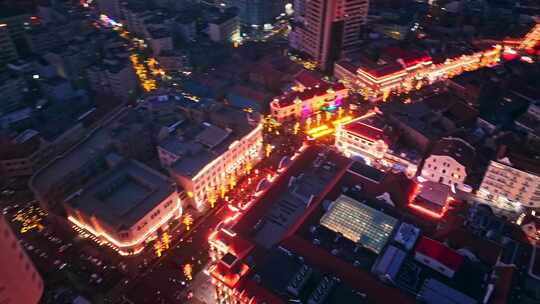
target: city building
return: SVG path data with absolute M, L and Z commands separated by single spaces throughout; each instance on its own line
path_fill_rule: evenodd
M 326 108 L 335 108 L 340 106 L 344 98 L 348 97 L 348 90 L 340 83 L 334 84 L 328 83 L 321 80 L 314 80 L 308 79 L 300 74 L 296 79 L 296 84 L 291 92 L 287 92 L 273 99 L 270 104 L 271 115 L 277 122 L 305 120 L 310 116 Z
M 100 243 L 109 245 L 123 255 L 137 254 L 143 250 L 149 239 L 155 238 L 160 232 L 165 231 L 171 220 L 179 218 L 182 214 L 182 205 L 174 182 L 167 177 L 137 161 L 133 160 L 124 161 L 120 160 L 120 164 L 115 164 L 105 172 L 92 179 L 80 189 L 67 197 L 64 204 L 68 219 L 81 234 L 88 233 Z
M 24 92 L 26 91 L 27 85 L 23 78 L 14 75 L 8 72 L 3 72 L 5 73 L 0 73 L 0 92 L 2 92 L 2 100 L 0 103 L 0 114 L 5 114 L 18 109 L 21 105 L 24 98 Z
M 443 217 L 448 209 L 450 204 L 453 200 L 451 193 L 450 187 L 444 184 L 430 181 L 425 181 L 425 182 L 418 184 L 418 188 L 409 205 L 412 209 L 432 218 L 439 219 Z
M 415 249 L 415 260 L 448 277 L 452 277 L 460 268 L 464 262 L 464 257 L 455 251 L 443 244 L 434 240 L 425 237 L 421 237 Z
M 426 96 L 423 100 L 407 104 L 400 102 L 388 102 L 381 104 L 377 107 L 388 122 L 401 133 L 401 137 L 409 146 L 413 147 L 421 153 L 428 153 L 430 148 L 441 138 L 449 134 L 456 133 L 460 128 L 467 129 L 474 127 L 479 115 L 478 110 L 468 104 L 450 91 L 443 90 L 437 94 Z
M 262 125 L 248 117 L 244 111 L 228 108 L 223 108 L 210 111 L 206 119 L 202 121 L 191 119 L 187 121 L 178 121 L 169 128 L 170 132 L 158 145 L 157 150 L 161 164 L 187 193 L 190 203 L 199 210 L 203 210 L 207 208 L 234 186 L 239 178 L 248 172 L 261 160 L 263 147 L 262 140 Z M 183 99 L 162 95 L 147 99 L 147 103 L 167 102 L 171 98 L 177 104 L 181 103 Z
M 70 133 L 78 135 L 77 140 L 71 141 L 71 148 L 66 147 L 63 153 L 54 158 L 46 158 L 47 162 L 32 175 L 29 182 L 29 186 L 38 199 L 42 208 L 48 212 L 51 220 L 65 221 L 63 202 L 67 196 L 81 189 L 89 179 L 108 169 L 106 155 L 113 152 L 125 158 L 129 158 L 133 156 L 137 159 L 144 159 L 149 149 L 153 150 L 152 142 L 155 140 L 151 133 L 147 133 L 151 128 L 145 125 L 150 118 L 143 114 L 141 110 L 125 107 L 120 107 L 112 112 L 102 121 L 88 125 L 82 123 L 77 125 Z M 88 116 L 92 116 L 94 111 L 90 111 Z
M 3 23 L 4 24 L 0 24 L 0 70 L 8 63 L 14 61 L 18 58 L 18 54 L 15 45 L 12 40 L 8 29 L 7 24 Z
M 450 186 L 454 191 L 457 189 L 468 192 L 471 191 L 470 186 L 466 185 L 465 181 L 467 174 L 471 169 L 475 155 L 475 148 L 462 139 L 453 137 L 446 137 L 438 141 L 434 146 L 428 157 L 424 161 L 421 171 L 421 176 L 428 180 L 444 184 Z
M 292 300 L 304 303 L 417 303 L 416 295 L 422 293 L 431 304 L 433 298 L 443 299 L 445 295 L 456 293 L 459 299 L 469 297 L 478 303 L 493 296 L 494 287 L 501 291 L 508 286 L 489 275 L 500 257 L 501 249 L 492 242 L 478 237 L 462 227 L 463 221 L 455 221 L 455 214 L 445 213 L 444 226 L 427 219 L 409 207 L 415 196 L 415 183 L 400 174 L 386 173 L 338 154 L 331 150 L 317 145 L 303 145 L 287 162 L 280 164 L 277 173 L 267 177 L 260 185 L 255 196 L 232 206 L 230 210 L 237 210 L 232 216 L 223 220 L 209 236 L 211 263 L 208 271 L 216 291 L 216 299 L 221 303 L 287 303 Z M 431 279 L 436 279 L 446 289 L 436 290 L 432 288 Z
M 260 0 L 224 0 L 219 2 L 224 4 L 228 7 L 233 7 L 237 8 L 240 21 L 243 25 L 261 28 L 266 24 L 274 24 L 275 18 L 285 11 L 285 1 L 281 0 L 270 1 Z
M 120 98 L 125 101 L 136 92 L 138 85 L 136 76 L 132 66 L 127 60 L 111 59 L 105 59 L 101 64 L 92 66 L 86 70 L 88 81 L 91 89 L 96 92 L 107 93 Z
M 377 260 L 373 267 L 372 272 L 374 275 L 378 276 L 380 280 L 390 283 L 395 282 L 397 278 L 399 270 L 400 270 L 404 262 L 407 255 L 406 252 L 393 245 L 389 245 L 386 249 L 380 256 Z
M 449 303 L 450 304 L 473 304 L 478 303 L 476 300 L 465 294 L 435 279 L 431 278 L 425 282 L 418 296 L 419 300 L 427 304 Z
M 369 0 L 340 0 L 336 1 L 330 0 L 314 0 L 310 1 L 306 1 L 295 9 L 303 9 L 303 12 L 297 11 L 296 13 L 302 15 L 301 23 L 293 28 L 295 40 L 291 45 L 298 51 L 306 54 L 318 63 L 323 70 L 331 70 L 335 61 L 341 56 L 341 53 L 357 46 L 360 41 L 360 32 L 362 25 L 366 22 L 369 6 Z
M 461 74 L 464 71 L 473 71 L 483 67 L 496 65 L 500 60 L 502 46 L 498 45 L 477 52 L 447 59 L 440 63 L 434 63 L 432 59 L 425 51 L 406 51 L 396 47 L 390 47 L 382 51 L 379 59 L 364 53 L 354 52 L 349 54 L 335 64 L 334 69 L 336 77 L 350 87 L 360 91 L 363 96 L 373 101 L 386 100 L 390 94 L 398 94 L 421 88 L 426 85 L 445 80 Z
M 171 51 L 161 51 L 159 55 L 155 57 L 159 63 L 160 68 L 162 68 L 166 72 L 173 72 L 191 71 L 191 66 L 189 54 L 180 50 L 173 50 Z
M 183 40 L 187 42 L 191 42 L 195 41 L 197 34 L 196 20 L 196 16 L 195 16 L 189 12 L 184 12 L 177 17 L 172 24 L 172 31 L 180 36 Z
M 321 225 L 343 236 L 360 245 L 373 251 L 378 254 L 387 243 L 398 221 L 394 218 L 380 211 L 368 206 L 349 197 L 342 195 L 332 203 L 329 209 L 323 216 L 320 221 Z
M 380 52 L 381 56 L 375 60 L 371 59 L 366 53 L 358 53 L 348 54 L 346 57 L 335 63 L 334 70 L 335 76 L 349 86 L 359 90 L 364 90 L 366 95 L 370 95 L 371 100 L 383 100 L 387 98 L 391 92 L 399 92 L 407 90 L 405 87 L 409 77 L 420 73 L 427 67 L 432 66 L 432 59 L 426 52 L 416 51 L 407 51 L 394 47 L 390 47 Z
M 122 15 L 121 6 L 121 1 L 119 0 L 97 0 L 97 5 L 100 12 L 112 18 L 116 18 L 121 19 Z
M 58 27 L 52 26 L 39 25 L 31 27 L 25 34 L 26 42 L 28 46 L 32 53 L 41 55 L 45 54 L 50 51 L 55 49 L 61 47 L 63 43 L 63 39 L 58 31 L 62 30 L 60 26 Z
M 6 26 L 12 41 L 17 47 L 22 41 L 24 44 L 24 33 L 26 28 L 30 25 L 31 21 L 35 20 L 38 17 L 32 16 L 32 17 L 28 14 L 24 10 L 13 7 L 3 6 L 0 5 L 0 25 L 4 25 Z
M 172 36 L 169 30 L 163 29 L 149 29 L 149 44 L 155 57 L 156 56 L 165 51 L 173 51 L 173 41 Z
M 183 141 L 179 138 L 168 138 L 158 146 L 158 151 L 162 165 L 169 169 L 171 175 L 187 192 L 188 196 L 192 199 L 195 207 L 201 211 L 214 201 L 234 184 L 236 180 L 246 173 L 246 168 L 254 165 L 260 160 L 262 151 L 262 129 L 260 125 L 250 129 L 250 133 L 234 135 L 232 129 L 224 129 L 208 123 L 203 123 L 201 130 L 193 139 Z
M 238 42 L 241 38 L 240 20 L 237 14 L 235 9 L 227 9 L 226 11 L 209 20 L 208 25 L 208 34 L 211 41 L 222 43 L 227 43 Z
M 38 169 L 37 166 L 42 163 L 50 154 L 50 148 L 48 143 L 42 139 L 38 132 L 34 130 L 27 130 L 13 138 L 3 141 L 0 150 L 0 176 L 9 177 L 30 176 Z
M 532 208 L 536 208 L 540 207 L 540 172 L 537 160 L 520 153 L 512 153 L 509 151 L 500 153 L 497 159 L 490 161 L 489 165 L 485 173 L 481 184 L 477 192 L 477 196 L 489 202 L 495 207 L 512 210 L 524 207 Z
M 337 149 L 347 157 L 358 158 L 374 166 L 379 166 L 397 171 L 403 172 L 411 178 L 416 175 L 419 164 L 421 160 L 418 153 L 411 149 L 408 150 L 401 148 L 397 141 L 399 137 L 395 128 L 386 123 L 385 119 L 378 112 L 371 112 L 367 114 L 340 125 L 336 129 L 336 136 L 335 145 Z
M 42 279 L 40 275 L 35 268 L 31 260 L 27 255 L 16 236 L 9 225 L 7 220 L 4 215 L 0 215 L 0 266 L 2 270 L 2 274 L 0 277 L 0 303 L 6 303 L 29 304 L 38 304 L 43 294 L 44 286 Z

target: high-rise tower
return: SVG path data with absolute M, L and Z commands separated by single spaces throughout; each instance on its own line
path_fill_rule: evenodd
M 310 56 L 310 57 L 318 62 L 322 70 L 330 70 L 333 62 L 337 59 L 342 51 L 352 48 L 359 42 L 361 26 L 365 23 L 367 16 L 369 5 L 369 0 L 296 0 L 295 15 L 297 15 L 294 20 L 299 21 L 292 34 L 291 47 Z
M 0 267 L 1 271 L 0 280 L 0 303 L 27 304 L 35 304 L 39 302 L 43 292 L 43 283 L 41 277 L 28 257 L 2 214 L 0 216 Z

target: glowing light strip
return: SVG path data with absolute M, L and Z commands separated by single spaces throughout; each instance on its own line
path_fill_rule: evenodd
M 177 202 L 177 208 L 175 208 L 166 216 L 159 222 L 155 225 L 150 228 L 149 230 L 136 240 L 129 242 L 125 242 L 119 241 L 105 232 L 103 231 L 96 231 L 91 227 L 87 225 L 80 222 L 71 216 L 68 216 L 68 220 L 79 227 L 84 229 L 88 231 L 97 237 L 102 236 L 108 241 L 113 244 L 118 248 L 127 247 L 131 247 L 139 244 L 143 242 L 149 235 L 153 233 L 173 217 L 175 212 L 181 207 L 179 199 Z
M 334 129 L 329 129 L 327 130 L 310 135 L 310 138 L 316 139 L 333 133 L 336 130 Z
M 340 119 L 334 121 L 331 123 L 335 126 L 342 124 L 344 124 L 352 120 L 352 117 L 351 116 L 347 116 L 345 117 L 344 117 Z
M 445 212 L 444 211 L 441 213 L 437 213 L 435 212 L 418 205 L 416 205 L 412 203 L 410 203 L 409 206 L 414 209 L 420 212 L 433 218 L 439 219 L 443 217 Z
M 310 134 L 325 130 L 329 128 L 327 125 L 324 125 L 308 130 L 306 133 Z
M 224 153 L 219 156 L 203 167 L 191 180 L 195 180 L 202 175 L 204 175 L 204 173 L 210 169 L 226 155 L 226 153 Z M 250 138 L 262 129 L 262 125 L 260 122 L 259 125 L 241 140 L 247 139 L 246 140 Z
M 235 237 L 237 235 L 236 233 L 224 228 L 220 228 L 222 229 L 220 230 L 231 237 Z

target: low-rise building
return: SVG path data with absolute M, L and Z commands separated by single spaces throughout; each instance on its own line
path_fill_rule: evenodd
M 2 269 L 2 274 L 0 277 L 0 285 L 2 288 L 0 291 L 0 302 L 5 303 L 32 304 L 40 303 L 44 288 L 43 280 L 19 241 L 17 236 L 12 230 L 7 219 L 2 215 L 0 215 L 0 231 L 3 231 L 0 235 L 0 266 Z
M 299 80 L 297 76 L 295 88 L 291 91 L 283 94 L 273 99 L 270 104 L 271 114 L 274 119 L 279 122 L 300 120 L 304 120 L 323 109 L 323 107 L 334 108 L 340 106 L 345 98 L 348 96 L 348 91 L 343 84 L 339 83 L 335 84 L 328 83 L 318 79 L 315 81 L 303 82 L 304 76 Z
M 49 144 L 39 136 L 38 132 L 34 130 L 26 130 L 12 139 L 2 143 L 0 149 L 0 176 L 9 177 L 31 176 L 37 168 L 38 164 L 42 163 L 50 154 Z
M 241 37 L 240 26 L 240 20 L 237 14 L 234 9 L 227 9 L 225 12 L 219 15 L 212 19 L 208 23 L 208 34 L 211 41 L 222 43 L 231 43 L 239 41 Z
M 0 26 L 0 68 L 3 68 L 4 65 L 10 62 L 14 61 L 18 58 L 18 54 L 7 27 L 7 24 L 3 23 Z
M 165 29 L 151 29 L 147 32 L 149 32 L 149 43 L 153 53 L 155 57 L 156 56 L 165 51 L 173 51 L 173 42 L 171 32 Z
M 389 168 L 404 172 L 407 176 L 412 177 L 416 174 L 420 160 L 414 153 L 406 153 L 396 145 L 398 136 L 393 127 L 386 123 L 382 116 L 376 112 L 371 112 L 339 126 L 337 126 L 335 146 L 338 150 L 346 156 L 353 158 L 359 157 L 366 162 L 375 166 L 380 166 Z
M 24 95 L 27 85 L 23 78 L 11 74 L 7 72 L 3 73 L 0 73 L 0 91 L 2 95 L 2 99 L 0 103 L 0 115 L 13 111 L 20 107 L 23 100 Z
M 514 209 L 523 207 L 536 208 L 540 207 L 540 173 L 538 161 L 527 156 L 515 153 L 503 154 L 497 159 L 490 162 L 477 193 L 478 196 L 498 207 L 505 209 Z
M 447 185 L 454 189 L 470 192 L 470 187 L 465 184 L 465 180 L 468 172 L 471 168 L 474 161 L 475 153 L 475 149 L 463 139 L 452 137 L 447 137 L 438 141 L 434 146 L 430 154 L 425 160 L 422 168 L 421 175 L 425 179 Z
M 465 258 L 452 249 L 441 243 L 426 237 L 422 237 L 418 242 L 415 249 L 415 260 L 448 277 L 453 277 L 454 275 L 464 263 Z
M 411 201 L 409 207 L 418 212 L 431 218 L 438 219 L 443 217 L 449 208 L 450 203 L 454 200 L 450 193 L 451 191 L 449 186 L 440 183 L 429 181 L 427 181 L 422 183 L 418 184 L 418 188 L 415 192 Z
M 389 48 L 381 52 L 382 56 L 376 60 L 372 60 L 365 54 L 358 53 L 352 54 L 334 64 L 334 72 L 337 78 L 357 89 L 366 91 L 366 95 L 375 100 L 386 99 L 391 92 L 400 92 L 412 88 L 406 88 L 405 84 L 412 75 L 432 65 L 432 59 L 427 53 L 416 51 L 407 51 L 397 48 Z
M 161 230 L 166 230 L 170 220 L 179 218 L 182 214 L 182 206 L 175 183 L 167 177 L 135 160 L 128 160 L 115 165 L 101 175 L 94 178 L 66 199 L 64 203 L 68 219 L 80 233 L 88 233 L 100 243 L 108 244 L 122 255 L 131 255 L 141 252 L 149 239 L 157 236 Z
M 185 190 L 195 208 L 203 210 L 215 202 L 218 197 L 223 195 L 234 186 L 239 178 L 251 170 L 261 159 L 263 147 L 262 140 L 262 125 L 256 121 L 250 119 L 243 111 L 226 108 L 221 109 L 215 109 L 209 113 L 206 121 L 200 122 L 194 120 L 178 123 L 170 130 L 170 134 L 160 142 L 157 148 L 159 158 L 162 166 L 167 169 L 176 182 Z M 181 104 L 182 100 L 179 99 L 175 101 Z
M 87 69 L 87 75 L 90 86 L 95 92 L 106 93 L 116 96 L 125 101 L 136 91 L 138 85 L 136 76 L 132 66 L 127 60 L 122 61 L 118 60 L 109 60 L 107 59 L 100 65 L 93 66 Z

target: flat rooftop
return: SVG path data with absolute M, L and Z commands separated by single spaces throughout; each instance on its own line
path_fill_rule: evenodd
M 90 182 L 66 200 L 66 204 L 89 217 L 94 217 L 105 222 L 110 226 L 120 230 L 130 228 L 175 191 L 175 187 L 167 177 L 135 160 L 128 160 L 110 169 Z
M 120 124 L 134 114 L 134 110 L 127 108 L 121 108 L 107 119 L 98 127 L 85 136 L 82 140 L 64 153 L 51 161 L 48 165 L 36 172 L 29 182 L 30 186 L 33 191 L 43 195 L 69 174 L 74 171 L 83 167 L 89 161 L 106 151 L 110 144 L 110 141 L 114 135 L 112 131 Z

